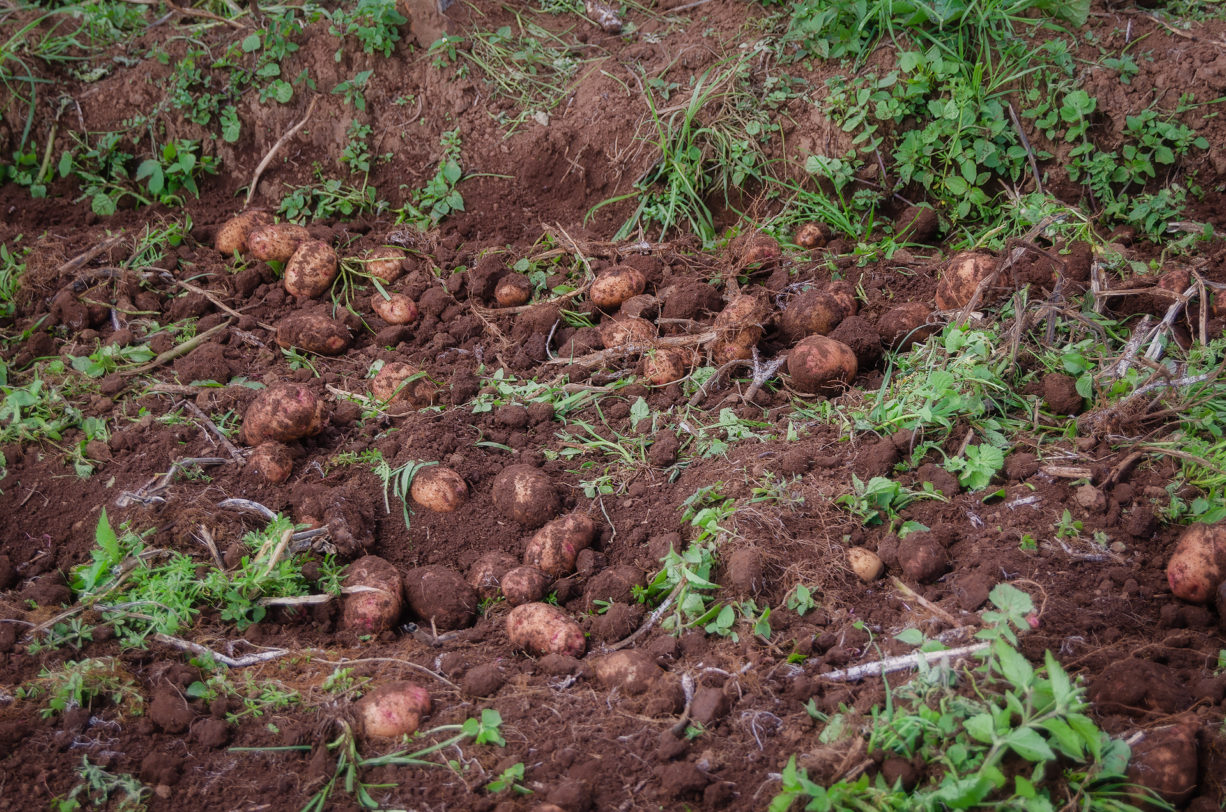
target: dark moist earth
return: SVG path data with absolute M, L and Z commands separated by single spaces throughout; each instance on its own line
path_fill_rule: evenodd
M 864 712 L 885 698 L 880 680 L 830 683 L 821 674 L 908 650 L 891 636 L 910 626 L 955 645 L 970 638 L 992 585 L 1009 580 L 1035 597 L 1038 626 L 1020 644 L 1034 662 L 1048 649 L 1088 684 L 1096 719 L 1111 734 L 1126 735 L 1179 720 L 1197 727 L 1200 808 L 1219 808 L 1226 783 L 1221 727 L 1226 678 L 1214 674 L 1223 628 L 1216 611 L 1175 601 L 1163 573 L 1180 528 L 1158 522 L 1176 463 L 1090 439 L 1038 449 L 1019 436 L 988 504 L 933 464 L 899 477 L 910 488 L 931 481 L 950 501 L 917 503 L 903 515 L 931 528 L 902 545 L 882 528 L 865 528 L 832 500 L 851 491 L 851 478 L 891 474 L 911 438 L 845 437 L 773 382 L 751 394 L 742 369 L 697 396 L 680 385 L 605 387 L 635 371 L 633 357 L 587 366 L 557 361 L 601 349 L 593 330 L 568 328 L 554 305 L 499 313 L 492 291 L 515 259 L 539 255 L 542 233 L 589 258 L 593 273 L 622 262 L 638 268 L 661 301 L 647 306 L 666 334 L 699 333 L 708 327 L 738 271 L 777 302 L 787 284 L 828 281 L 834 267 L 867 297 L 838 335 L 858 352 L 861 368 L 850 392 L 828 401 L 835 410 L 857 407 L 884 379 L 880 317 L 904 301 L 932 307 L 940 246 L 857 267 L 839 243 L 745 270 L 734 247 L 709 257 L 685 243 L 614 246 L 606 241 L 629 210 L 610 206 L 585 223 L 590 206 L 627 190 L 651 158 L 633 150 L 642 109 L 609 74 L 634 61 L 654 72 L 676 58 L 694 75 L 716 62 L 707 31 L 728 40 L 745 24 L 746 6 L 719 0 L 697 9 L 688 33 L 628 43 L 582 24 L 569 35 L 610 69 L 587 73 L 547 128 L 531 122 L 510 138 L 491 121 L 483 84 L 432 69 L 423 50 L 400 49 L 367 92 L 380 152 L 396 152 L 371 178 L 382 189 L 419 186 L 435 172 L 439 133 L 459 125 L 466 172 L 495 174 L 461 183 L 466 208 L 423 237 L 381 219 L 312 224 L 312 233 L 352 254 L 393 241 L 410 249 L 397 289 L 417 301 L 421 318 L 409 327 L 387 326 L 371 313 L 368 291 L 355 298 L 354 345 L 341 357 L 312 359 L 318 374 L 288 366 L 271 329 L 290 314 L 320 305 L 288 296 L 271 268 L 256 262 L 237 272 L 212 247 L 216 228 L 241 207 L 239 189 L 276 138 L 304 112 L 301 105 L 276 113 L 224 157 L 224 169 L 187 206 L 195 225 L 188 240 L 143 275 L 120 270 L 141 230 L 171 211 L 124 211 L 102 222 L 69 199 L 31 200 L 15 187 L 0 188 L 0 241 L 22 235 L 34 247 L 7 337 L 41 326 L 5 349 L 9 369 L 138 339 L 147 321 L 116 329 L 109 306 L 117 303 L 161 324 L 195 317 L 205 343 L 141 376 L 110 375 L 77 393 L 84 414 L 106 419 L 111 437 L 86 449 L 97 470 L 82 480 L 52 446 L 6 446 L 0 510 L 0 809 L 38 809 L 73 789 L 82 758 L 152 786 L 151 809 L 298 809 L 333 771 L 325 747 L 349 704 L 321 686 L 342 660 L 372 684 L 408 678 L 430 690 L 435 708 L 424 726 L 459 723 L 489 707 L 501 712 L 506 748 L 469 745 L 443 753 L 467 768 L 368 770 L 379 803 L 418 809 L 525 808 L 548 801 L 563 809 L 763 808 L 778 789 L 777 773 L 791 755 L 813 749 L 817 727 L 804 705 L 832 714 L 845 705 Z M 714 577 L 724 598 L 772 606 L 770 643 L 739 627 L 740 642 L 691 631 L 677 639 L 654 627 L 632 643 L 662 670 L 650 685 L 606 686 L 583 660 L 516 652 L 504 632 L 505 604 L 490 604 L 470 627 L 436 641 L 428 628 L 401 627 L 368 640 L 340 629 L 334 604 L 273 612 L 242 634 L 209 612 L 182 636 L 235 656 L 281 647 L 290 654 L 242 670 L 243 677 L 278 681 L 302 694 L 299 705 L 225 723 L 241 704 L 186 699 L 186 688 L 203 676 L 183 652 L 158 643 L 125 651 L 102 624 L 83 648 L 30 653 L 25 633 L 72 601 L 64 574 L 88 559 L 100 513 L 153 533 L 150 544 L 209 558 L 196 537 L 206 527 L 228 563 L 242 555 L 239 539 L 261 521 L 217 508 L 229 496 L 250 499 L 302 521 L 323 517 L 337 546 L 377 554 L 403 570 L 432 564 L 464 574 L 480 555 L 501 550 L 519 560 L 530 531 L 503 518 L 492 502 L 493 479 L 510 464 L 539 467 L 559 488 L 562 509 L 593 518 L 599 538 L 572 575 L 555 584 L 557 602 L 587 631 L 589 657 L 641 627 L 646 615 L 628 589 L 658 571 L 661 555 L 690 538 L 681 503 L 705 485 L 741 501 Z M 299 382 L 325 399 L 331 416 L 321 434 L 290 445 L 294 473 L 280 485 L 237 463 L 182 400 L 209 415 L 241 415 L 256 393 L 243 385 L 186 389 L 194 381 L 228 381 Z M 1130 85 L 1096 89 L 1110 119 L 1190 90 L 1210 99 L 1222 91 L 1221 25 L 1195 28 L 1195 38 L 1177 37 L 1134 14 L 1130 29 L 1160 55 Z M 86 658 L 116 657 L 145 695 L 145 713 L 135 717 L 104 701 L 43 720 L 39 701 L 15 695 L 45 669 Z M 395 467 L 412 460 L 439 461 L 462 475 L 471 495 L 456 513 L 416 512 L 406 530 L 397 499 L 388 511 L 369 464 L 337 465 L 338 455 L 373 449 Z M 260 180 L 255 202 L 274 206 L 285 184 L 309 180 L 311 160 L 333 160 L 346 139 L 340 100 L 324 96 L 312 124 Z M 368 371 L 376 361 L 418 364 L 437 385 L 436 410 L 368 418 L 340 393 L 368 393 Z M 155 97 L 160 65 L 114 73 L 80 101 L 89 130 L 107 130 Z M 594 398 L 562 420 L 543 405 L 496 395 L 479 377 L 501 369 L 509 380 L 565 381 Z M 1189 215 L 1225 227 L 1219 190 L 1223 125 L 1210 117 L 1197 126 L 1212 144 L 1197 172 L 1207 196 Z M 757 425 L 758 438 L 730 445 L 725 456 L 700 457 L 693 423 L 714 424 L 723 408 Z M 361 59 L 334 66 L 330 39 L 309 37 L 287 74 L 309 65 L 324 88 L 362 68 Z M 795 108 L 783 122 L 798 156 L 840 136 L 817 112 Z M 175 477 L 150 506 L 120 502 L 187 457 L 224 457 L 201 476 Z M 572 458 L 579 418 L 633 451 L 631 466 L 591 452 Z M 1066 268 L 1026 266 L 1019 272 L 1040 289 L 1061 274 L 1085 284 L 1089 248 L 1071 247 Z M 1046 415 L 1076 415 L 1086 405 L 1061 376 L 1040 381 Z M 886 562 L 886 577 L 864 585 L 848 570 L 845 547 L 874 548 Z M 521 761 L 531 796 L 510 801 L 477 789 Z M 1085 539 L 1102 530 L 1113 544 L 1060 543 L 1051 529 L 1068 510 Z M 1226 282 L 1221 243 L 1210 243 L 1197 258 L 1204 278 Z M 455 7 L 453 25 L 492 28 L 510 17 Z M 783 607 L 789 591 L 808 583 L 820 607 L 801 616 Z M 629 414 L 639 398 L 680 427 L 664 431 Z M 1091 23 L 1109 41 L 1129 20 L 1104 7 Z M 772 320 L 758 351 L 771 359 L 791 345 Z M 811 778 L 832 781 L 856 765 L 811 762 Z M 764 476 L 782 485 L 776 502 L 749 502 Z M 579 485 L 609 470 L 611 492 L 592 499 Z M 426 110 L 410 116 L 389 101 L 411 92 Z M 1123 233 L 1112 238 L 1139 259 L 1155 254 Z M 1125 297 L 1119 313 L 1166 308 Z M 676 734 L 686 720 L 705 729 L 692 741 Z M 296 745 L 308 750 L 231 751 Z M 617 598 L 603 614 L 591 600 Z M 336 809 L 354 803 L 338 790 Z

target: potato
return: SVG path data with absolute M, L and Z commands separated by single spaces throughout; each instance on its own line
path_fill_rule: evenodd
M 306 298 L 318 297 L 327 292 L 338 274 L 338 258 L 332 247 L 323 241 L 315 240 L 308 240 L 301 243 L 289 260 L 285 268 L 284 285 L 287 292 L 295 296 Z
M 325 423 L 325 404 L 311 389 L 300 384 L 277 384 L 260 392 L 245 412 L 241 434 L 242 441 L 248 445 L 257 446 L 267 441 L 288 442 L 317 434 L 321 431 Z
M 554 578 L 563 577 L 574 572 L 576 559 L 580 550 L 588 548 L 594 539 L 595 526 L 591 519 L 584 514 L 574 513 L 548 522 L 535 533 L 525 548 L 524 563 L 537 567 Z
M 410 487 L 410 495 L 414 502 L 427 509 L 437 512 L 454 512 L 468 497 L 468 486 L 462 477 L 452 469 L 439 466 L 431 466 L 416 472 Z
M 249 210 L 236 215 L 221 226 L 218 230 L 215 237 L 215 247 L 223 256 L 232 256 L 236 253 L 245 253 L 249 246 L 248 239 L 253 230 L 262 226 L 272 224 L 273 218 L 270 213 L 260 210 Z
M 344 353 L 351 345 L 351 335 L 347 326 L 323 313 L 315 312 L 299 312 L 287 316 L 278 323 L 276 334 L 276 343 L 283 348 L 296 348 L 324 356 L 334 356 Z
M 364 696 L 356 705 L 361 731 L 365 736 L 375 738 L 397 738 L 414 733 L 420 725 L 422 717 L 430 713 L 432 704 L 428 690 L 408 681 L 399 681 L 382 685 Z
M 733 298 L 715 318 L 714 325 L 717 337 L 709 346 L 716 363 L 721 364 L 734 360 L 751 358 L 753 349 L 764 334 L 763 326 L 770 314 L 770 306 L 763 297 L 750 294 L 740 294 Z
M 823 290 L 836 301 L 843 312 L 843 319 L 857 314 L 858 309 L 855 288 L 848 282 L 844 280 L 835 280 L 827 285 Z
M 520 464 L 507 467 L 495 477 L 492 487 L 492 498 L 495 506 L 503 516 L 529 528 L 539 527 L 556 516 L 560 508 L 560 499 L 556 488 L 547 474 L 532 466 Z
M 988 254 L 980 252 L 962 252 L 950 259 L 940 277 L 936 291 L 936 303 L 939 310 L 956 310 L 965 307 L 972 299 L 980 284 L 994 274 L 996 269 L 996 259 Z M 981 305 L 989 298 L 985 295 L 980 300 Z
M 830 231 L 828 227 L 821 223 L 810 222 L 802 225 L 796 230 L 793 239 L 796 245 L 806 249 L 811 249 L 824 246 L 830 240 Z
M 690 372 L 686 354 L 681 351 L 673 349 L 655 349 L 645 354 L 642 361 L 642 368 L 643 376 L 652 384 L 656 386 L 663 386 L 682 379 Z
M 576 657 L 580 656 L 586 651 L 586 641 L 582 628 L 563 611 L 554 605 L 542 603 L 529 603 L 513 608 L 507 616 L 506 625 L 508 637 L 513 646 L 536 655 L 558 654 Z
M 759 233 L 749 235 L 745 238 L 740 247 L 740 261 L 743 266 L 759 265 L 774 261 L 780 258 L 782 254 L 779 244 L 774 238 L 766 234 Z
M 870 583 L 880 577 L 884 569 L 884 564 L 876 553 L 861 547 L 853 547 L 847 550 L 847 555 L 850 567 L 857 577 L 865 583 Z
M 787 367 L 795 388 L 804 393 L 836 393 L 847 387 L 855 377 L 858 370 L 855 354 L 847 345 L 825 336 L 815 335 L 802 340 L 788 354 Z
M 366 274 L 377 278 L 385 283 L 392 283 L 402 275 L 403 271 L 404 252 L 397 248 L 389 246 L 384 246 L 368 250 L 363 258 L 363 269 Z
M 1160 807 L 1153 803 L 1155 795 L 1175 808 L 1183 808 L 1197 792 L 1201 761 L 1199 756 L 1198 737 L 1199 723 L 1195 716 L 1183 716 L 1176 725 L 1148 729 L 1139 735 L 1128 739 L 1132 749 L 1126 776 L 1129 796 L 1126 800 L 1136 804 L 1135 808 L 1150 810 L 1171 807 Z
M 252 453 L 247 462 L 247 466 L 271 483 L 279 483 L 288 479 L 292 472 L 293 466 L 293 461 L 289 448 L 281 442 L 268 441 L 260 444 Z
M 248 243 L 251 254 L 256 260 L 267 262 L 286 262 L 291 258 L 301 243 L 312 238 L 305 227 L 292 223 L 269 224 L 255 229 L 248 236 Z
M 402 325 L 411 323 L 419 318 L 419 310 L 411 298 L 401 293 L 389 293 L 387 298 L 377 292 L 371 299 L 372 309 L 377 316 L 387 323 L 393 325 Z
M 602 343 L 605 348 L 611 348 L 623 346 L 629 344 L 646 344 L 656 339 L 656 328 L 649 322 L 640 318 L 623 318 L 603 321 L 598 328 Z
M 501 581 L 505 574 L 520 565 L 518 559 L 509 553 L 498 551 L 492 551 L 481 556 L 470 567 L 467 579 L 468 584 L 474 589 L 481 600 L 487 600 L 495 597 L 499 594 L 501 587 Z
M 646 279 L 642 272 L 630 266 L 620 265 L 608 269 L 597 275 L 589 290 L 589 300 L 599 308 L 609 311 L 616 309 L 624 302 L 632 297 L 643 293 L 646 287 Z
M 909 302 L 893 308 L 882 315 L 877 324 L 877 330 L 886 346 L 898 351 L 907 351 L 916 344 L 924 341 L 939 329 L 938 325 L 927 323 L 931 312 L 928 306 L 919 302 Z
M 663 672 L 653 658 L 645 652 L 631 649 L 614 652 L 596 659 L 592 666 L 597 678 L 607 690 L 619 689 L 626 694 L 637 695 L 646 692 Z
M 833 331 L 847 314 L 841 303 L 826 290 L 810 289 L 799 294 L 789 302 L 782 315 L 781 325 L 785 335 L 795 341 L 810 335 L 826 335 Z
M 498 282 L 495 291 L 495 297 L 497 304 L 501 307 L 511 307 L 522 306 L 530 300 L 532 292 L 532 285 L 528 278 L 518 273 L 509 273 Z
M 426 627 L 434 627 L 440 630 L 452 630 L 470 626 L 474 620 L 478 606 L 478 599 L 475 591 L 457 572 L 442 566 L 431 565 L 412 569 L 405 573 L 403 580 L 406 599 L 410 608 Z
M 404 600 L 402 579 L 398 570 L 389 562 L 377 556 L 367 555 L 357 560 L 348 568 L 345 578 L 345 588 L 361 587 L 361 591 L 350 591 L 344 595 L 341 617 L 341 628 L 363 634 L 374 634 L 394 628 L 398 624 L 403 610 Z
M 372 396 L 381 403 L 396 410 L 421 408 L 430 405 L 435 395 L 435 388 L 422 371 L 401 362 L 386 363 L 371 381 L 370 387 Z
M 538 567 L 527 565 L 523 565 L 507 571 L 501 578 L 501 591 L 509 605 L 514 606 L 541 601 L 552 583 L 552 578 Z
M 1218 586 L 1226 577 L 1226 522 L 1212 525 L 1195 524 L 1187 528 L 1181 535 L 1167 567 L 1167 578 L 1174 595 L 1183 600 L 1195 603 L 1203 603 L 1213 596 Z

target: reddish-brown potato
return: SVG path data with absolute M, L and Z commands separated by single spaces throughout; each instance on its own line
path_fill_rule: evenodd
M 632 266 L 618 265 L 601 272 L 594 280 L 589 290 L 589 300 L 599 308 L 609 311 L 615 310 L 625 301 L 644 292 L 646 285 L 646 279 L 642 272 Z
M 389 293 L 386 299 L 382 294 L 376 293 L 371 298 L 372 309 L 377 316 L 387 323 L 393 325 L 402 325 L 411 323 L 417 320 L 419 313 L 417 306 L 411 298 L 401 293 Z
M 317 434 L 321 431 L 325 423 L 325 403 L 308 387 L 298 384 L 278 384 L 262 391 L 248 407 L 244 417 L 241 435 L 243 442 L 252 446 L 257 446 L 267 441 L 288 442 Z
M 656 349 L 645 354 L 642 361 L 643 376 L 653 385 L 662 386 L 682 379 L 690 372 L 686 354 L 680 350 L 670 349 Z
M 370 250 L 363 256 L 363 269 L 366 274 L 377 278 L 385 283 L 391 283 L 400 277 L 403 271 L 404 252 L 397 248 L 389 246 L 382 246 Z
M 215 247 L 223 255 L 232 257 L 235 253 L 244 254 L 249 248 L 248 240 L 252 230 L 273 223 L 273 218 L 270 213 L 260 210 L 250 210 L 241 213 L 230 219 L 219 228 L 215 236 Z
M 450 630 L 464 628 L 471 625 L 475 617 L 479 602 L 475 591 L 457 572 L 445 567 L 433 565 L 411 569 L 404 574 L 403 581 L 406 599 L 411 610 L 427 627 L 433 626 L 441 630 Z
M 293 459 L 289 449 L 284 443 L 270 441 L 262 443 L 254 449 L 247 462 L 248 467 L 272 483 L 279 483 L 288 479 L 292 472 L 293 466 Z
M 506 626 L 509 640 L 515 647 L 536 655 L 558 654 L 577 657 L 586 651 L 586 641 L 581 627 L 562 610 L 555 606 L 543 603 L 529 603 L 513 608 L 507 617 Z
M 801 225 L 797 230 L 793 238 L 795 243 L 802 248 L 811 249 L 824 246 L 830 240 L 830 229 L 823 224 L 812 222 Z
M 815 335 L 805 338 L 788 353 L 787 367 L 795 388 L 804 393 L 835 393 L 847 387 L 855 377 L 858 368 L 855 353 L 844 344 L 828 337 Z
M 389 562 L 377 556 L 367 555 L 354 562 L 347 571 L 345 578 L 345 594 L 342 608 L 341 628 L 363 634 L 375 634 L 393 628 L 399 621 L 403 610 L 404 600 L 402 579 L 397 569 Z
M 539 529 L 527 543 L 523 563 L 537 567 L 552 577 L 563 577 L 573 572 L 579 551 L 590 546 L 595 536 L 595 525 L 588 516 L 577 513 L 572 513 L 549 522 Z
M 509 553 L 498 551 L 484 553 L 469 569 L 467 581 L 474 589 L 480 599 L 485 600 L 496 597 L 501 589 L 501 580 L 507 572 L 519 566 L 519 562 L 517 558 Z
M 1204 603 L 1214 594 L 1218 586 L 1226 577 L 1226 522 L 1212 525 L 1195 524 L 1187 528 L 1181 535 L 1167 567 L 1167 577 L 1173 594 L 1180 599 L 1196 603 Z
M 894 350 L 903 351 L 909 350 L 916 344 L 924 341 L 939 329 L 939 325 L 927 323 L 931 313 L 929 306 L 919 302 L 909 302 L 893 308 L 882 315 L 877 324 L 877 329 L 884 344 Z
M 305 227 L 292 223 L 268 224 L 255 229 L 248 235 L 248 245 L 252 256 L 257 260 L 265 262 L 287 262 L 301 244 L 312 238 Z
M 283 348 L 296 348 L 324 356 L 333 356 L 341 354 L 347 350 L 351 343 L 351 335 L 347 326 L 323 313 L 317 312 L 299 312 L 286 317 L 277 325 L 276 338 L 277 344 Z
M 370 738 L 397 738 L 414 733 L 420 725 L 422 718 L 430 713 L 432 704 L 428 690 L 407 680 L 382 685 L 364 696 L 356 705 L 362 733 Z
M 439 466 L 431 466 L 416 472 L 410 487 L 410 495 L 414 502 L 427 509 L 437 512 L 454 512 L 466 501 L 468 494 L 468 486 L 462 477 L 452 469 Z
M 514 606 L 541 601 L 552 583 L 550 576 L 535 566 L 523 565 L 507 571 L 501 578 L 501 591 L 509 605 Z
M 764 325 L 770 314 L 770 305 L 763 297 L 750 294 L 741 294 L 734 297 L 715 318 L 714 325 L 717 337 L 710 346 L 715 363 L 722 364 L 734 360 L 751 358 L 753 350 L 764 333 Z
M 941 275 L 936 291 L 936 303 L 939 310 L 955 310 L 964 307 L 970 302 L 981 284 L 995 273 L 996 267 L 995 258 L 988 254 L 980 252 L 962 252 L 951 258 Z M 987 302 L 988 298 L 986 294 L 980 298 L 980 304 Z
M 847 550 L 848 564 L 857 577 L 865 583 L 869 583 L 879 578 L 884 569 L 884 565 L 879 556 L 870 550 L 860 547 L 853 547 Z
M 402 362 L 393 362 L 385 364 L 372 380 L 370 385 L 372 397 L 395 411 L 421 408 L 430 405 L 436 393 L 435 388 L 422 371 Z
M 779 259 L 782 253 L 779 243 L 774 238 L 767 234 L 757 233 L 748 236 L 740 245 L 740 258 L 743 266 L 753 266 L 772 262 Z
M 492 487 L 492 497 L 494 505 L 504 516 L 530 528 L 538 527 L 556 516 L 560 508 L 560 501 L 556 487 L 548 475 L 536 468 L 523 464 L 508 466 L 495 477 Z
M 528 278 L 520 273 L 509 273 L 499 280 L 495 290 L 495 298 L 499 307 L 511 307 L 522 306 L 530 300 L 532 292 L 532 285 Z
M 338 258 L 333 248 L 325 242 L 318 240 L 308 240 L 301 243 L 289 260 L 285 268 L 284 285 L 287 292 L 298 297 L 311 298 L 320 296 L 328 291 L 338 274 Z
M 826 290 L 810 289 L 801 293 L 791 300 L 783 312 L 781 324 L 784 334 L 795 341 L 810 335 L 826 335 L 835 329 L 847 314 L 841 303 Z
M 857 314 L 858 308 L 855 289 L 847 280 L 836 280 L 829 283 L 824 289 L 827 294 L 832 297 L 842 310 L 843 319 Z
M 605 348 L 611 348 L 623 346 L 629 344 L 647 344 L 656 338 L 655 326 L 646 320 L 639 318 L 622 318 L 603 321 L 598 328 L 602 343 Z

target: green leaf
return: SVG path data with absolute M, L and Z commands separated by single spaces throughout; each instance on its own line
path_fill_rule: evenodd
M 967 733 L 977 741 L 988 744 L 995 740 L 995 726 L 992 717 L 986 713 L 981 713 L 968 718 L 964 723 L 964 727 Z
M 1011 646 L 999 641 L 993 647 L 993 654 L 996 658 L 1001 674 L 1014 686 L 1020 691 L 1024 691 L 1030 687 L 1034 674 L 1033 668 L 1023 655 Z
M 109 522 L 105 507 L 101 511 L 95 534 L 96 542 L 106 555 L 108 561 L 112 564 L 120 563 L 120 551 L 117 537 Z
M 246 53 L 251 53 L 259 49 L 261 44 L 261 38 L 259 32 L 255 32 L 250 34 L 242 40 L 241 45 L 242 50 Z
M 924 636 L 922 632 L 915 628 L 908 628 L 895 635 L 895 639 L 907 645 L 914 646 L 918 646 L 922 644 L 924 640 Z
M 1032 762 L 1049 761 L 1055 760 L 1056 756 L 1047 743 L 1035 729 L 1027 727 L 1012 730 L 1003 740 L 1015 753 Z
M 236 109 L 233 105 L 229 105 L 220 112 L 221 133 L 224 140 L 229 143 L 235 143 L 239 138 L 241 131 L 241 124 Z
M 640 395 L 634 402 L 631 407 L 629 415 L 632 429 L 637 429 L 639 423 L 646 419 L 650 416 L 650 408 L 644 398 Z

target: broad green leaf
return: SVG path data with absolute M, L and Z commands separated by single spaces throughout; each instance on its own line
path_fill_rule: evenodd
M 1008 746 L 1019 755 L 1028 760 L 1034 762 L 1055 760 L 1055 755 L 1048 744 L 1037 731 L 1031 727 L 1014 729 L 1004 739 Z

